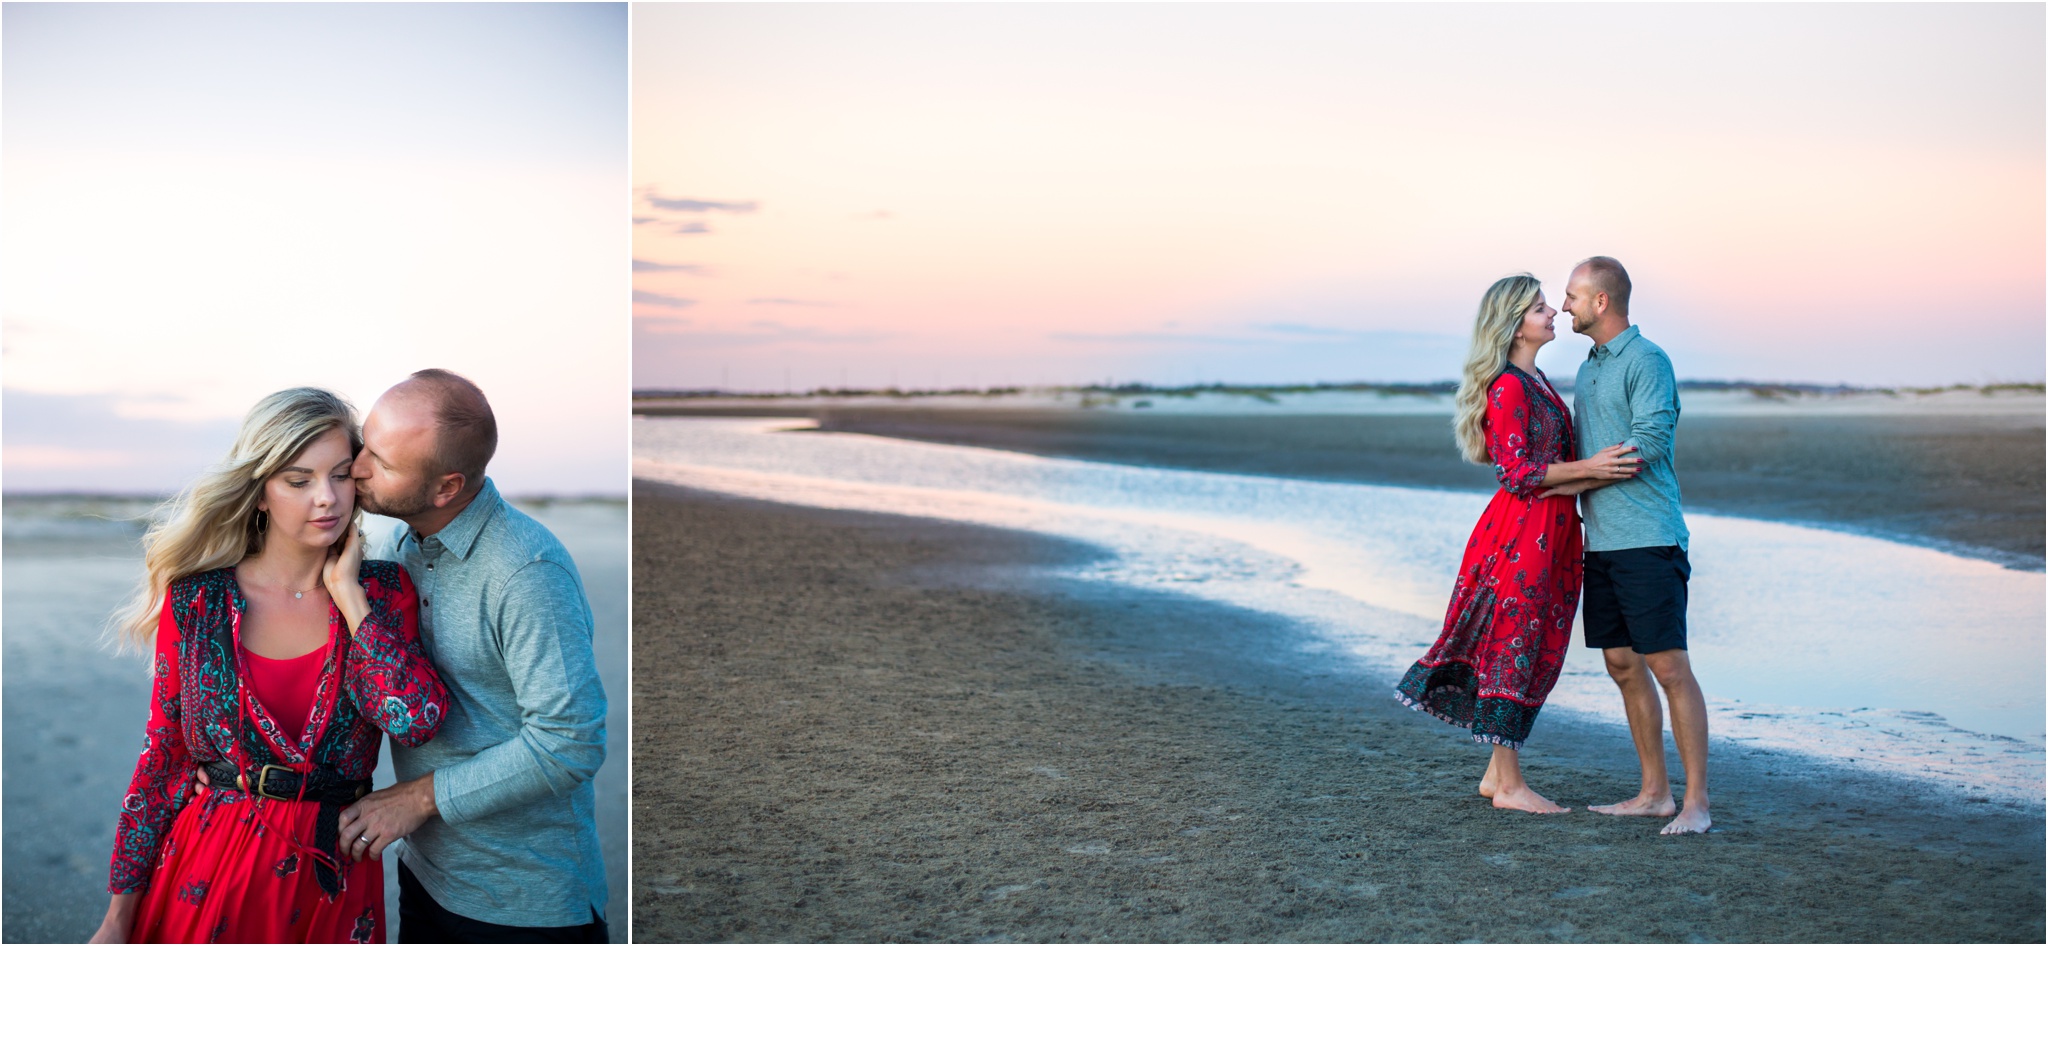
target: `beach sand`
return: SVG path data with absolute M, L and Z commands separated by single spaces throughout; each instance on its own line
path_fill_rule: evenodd
M 1968 802 L 1900 781 L 1722 745 L 1714 753 L 1716 831 L 1707 837 L 1659 837 L 1660 821 L 1604 818 L 1583 808 L 1631 793 L 1636 764 L 1623 729 L 1554 713 L 1539 721 L 1524 758 L 1533 785 L 1576 811 L 1551 819 L 1494 810 L 1473 792 L 1487 753 L 1456 730 L 1393 702 L 1390 679 L 1358 675 L 1282 620 L 1205 603 L 1053 578 L 1044 568 L 1101 554 L 1086 546 L 1004 530 L 732 499 L 638 482 L 634 511 L 634 936 L 636 941 L 2036 941 L 2044 939 L 2042 811 Z
M 119 802 L 133 772 L 149 707 L 146 661 L 134 653 L 115 654 L 96 643 L 107 611 L 129 593 L 140 574 L 139 527 L 83 520 L 80 513 L 140 515 L 151 501 L 10 497 L 5 537 L 4 942 L 82 942 L 95 931 L 106 909 L 108 861 Z M 595 616 L 597 661 L 610 703 L 608 758 L 596 777 L 598 827 L 610 894 L 608 913 L 614 943 L 626 942 L 627 823 L 626 716 L 627 589 L 626 508 L 622 501 L 515 502 L 555 531 L 575 556 Z M 386 860 L 387 918 L 395 942 L 399 923 L 395 862 Z M 374 780 L 381 786 L 393 781 L 387 749 Z

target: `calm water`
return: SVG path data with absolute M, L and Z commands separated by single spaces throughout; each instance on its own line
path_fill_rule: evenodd
M 1116 552 L 1114 559 L 1076 571 L 1083 576 L 1209 598 L 1305 621 L 1333 646 L 1389 673 L 1404 669 L 1433 641 L 1469 529 L 1487 500 L 1481 494 L 1104 464 L 849 434 L 791 432 L 810 423 L 787 419 L 635 418 L 635 475 L 728 493 L 821 507 L 883 511 L 1032 530 L 1092 542 Z M 1765 745 L 1931 779 L 1980 794 L 2039 803 L 2042 796 L 2044 575 L 1867 537 L 1792 525 L 1696 514 L 1687 519 L 1692 532 L 1691 650 L 1713 712 L 1716 740 Z M 1595 655 L 1575 649 L 1551 703 L 1583 714 L 1619 719 L 1619 702 Z

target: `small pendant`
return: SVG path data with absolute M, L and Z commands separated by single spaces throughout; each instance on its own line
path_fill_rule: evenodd
M 294 599 L 302 599 L 303 595 L 303 591 L 294 592 Z

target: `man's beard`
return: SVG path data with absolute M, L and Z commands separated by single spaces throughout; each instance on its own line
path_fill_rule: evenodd
M 373 491 L 358 484 L 357 499 L 360 506 L 364 511 L 378 515 L 402 519 L 419 515 L 432 508 L 432 491 L 430 486 L 423 484 L 390 499 L 381 498 Z

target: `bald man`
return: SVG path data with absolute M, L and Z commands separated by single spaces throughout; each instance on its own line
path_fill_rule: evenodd
M 1595 812 L 1620 816 L 1674 817 L 1661 829 L 1665 835 L 1706 832 L 1711 825 L 1707 786 L 1708 729 L 1705 702 L 1690 663 L 1686 635 L 1689 542 L 1673 460 L 1679 403 L 1672 362 L 1627 317 L 1633 282 L 1614 258 L 1597 256 L 1580 263 L 1571 274 L 1562 311 L 1571 314 L 1573 331 L 1593 339 L 1593 347 L 1578 372 L 1574 392 L 1574 412 L 1581 457 L 1618 442 L 1634 446 L 1644 465 L 1637 477 L 1618 481 L 1593 481 L 1550 488 L 1544 495 L 1579 493 L 1586 540 L 1582 605 L 1586 646 L 1601 649 L 1607 670 L 1621 692 L 1642 775 L 1638 795 L 1619 803 L 1591 806 Z M 1665 758 L 1660 686 L 1670 707 L 1672 732 L 1687 779 L 1682 812 L 1674 801 Z
M 577 569 L 563 546 L 545 527 L 501 498 L 484 471 L 496 448 L 496 422 L 483 392 L 466 379 L 444 370 L 423 370 L 383 394 L 364 421 L 362 451 L 353 468 L 359 505 L 407 524 L 393 545 L 375 551 L 404 565 L 420 595 L 419 626 L 426 650 L 456 699 L 436 737 L 418 748 L 391 748 L 398 784 L 371 794 L 341 813 L 341 840 L 356 858 L 376 857 L 399 840 L 400 943 L 605 943 L 606 880 L 595 825 L 594 776 L 604 760 L 606 703 L 592 648 L 593 620 Z

